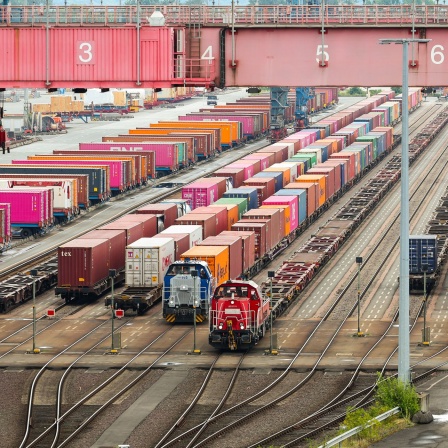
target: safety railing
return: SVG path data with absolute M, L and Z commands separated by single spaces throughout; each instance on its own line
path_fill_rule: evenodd
M 319 26 L 323 24 L 328 27 L 349 25 L 358 26 L 384 26 L 407 25 L 445 26 L 448 22 L 448 5 L 396 5 L 392 6 L 378 5 L 361 6 L 357 5 L 326 5 L 323 10 L 320 6 L 287 5 L 213 6 L 187 6 L 172 4 L 173 5 L 141 6 L 138 14 L 136 6 L 47 6 L 43 5 L 23 6 L 0 6 L 0 27 L 41 26 L 48 24 L 59 27 L 76 26 L 136 26 L 138 19 L 141 25 L 149 25 L 152 12 L 159 11 L 165 16 L 165 24 L 169 26 L 184 26 L 190 24 L 199 24 L 203 26 L 226 26 L 232 24 L 239 27 L 248 26 Z

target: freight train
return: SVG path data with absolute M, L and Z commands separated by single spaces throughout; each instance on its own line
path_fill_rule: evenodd
M 162 238 L 172 233 L 188 235 L 188 246 L 181 246 L 181 238 L 176 238 L 177 250 L 170 263 L 163 262 L 154 270 L 155 280 L 149 277 L 150 283 L 131 284 L 126 278 L 130 266 L 137 266 L 134 262 L 124 261 L 124 255 L 108 265 L 115 270 L 114 282 L 118 284 L 124 281 L 128 287 L 148 287 L 150 290 L 140 290 L 138 295 L 124 292 L 113 305 L 142 312 L 162 296 L 162 277 L 173 260 L 199 260 L 206 261 L 217 284 L 236 278 L 249 278 L 258 272 L 299 235 L 308 224 L 312 221 L 386 153 L 393 145 L 392 128 L 384 125 L 393 125 L 400 117 L 398 101 L 391 102 L 392 93 L 366 99 L 349 110 L 319 123 L 315 129 L 308 129 L 292 135 L 282 141 L 257 151 L 251 156 L 225 167 L 222 177 L 205 178 L 183 188 L 182 196 L 193 211 L 173 220 L 166 208 L 157 210 L 157 204 L 145 211 L 163 216 L 165 230 L 157 235 L 154 226 L 149 234 L 138 233 L 135 228 L 120 247 L 124 251 L 141 238 L 147 238 L 148 249 L 153 248 L 153 237 Z M 60 277 L 56 291 L 69 300 L 73 297 L 88 296 L 97 297 L 110 288 L 110 277 L 104 265 L 98 264 L 107 254 L 93 256 L 94 243 L 79 243 L 83 249 L 89 249 L 93 253 L 88 256 L 89 270 L 78 275 L 74 266 L 63 255 L 66 247 L 60 247 Z M 129 234 L 127 215 L 99 230 L 117 230 L 117 221 Z M 169 322 L 182 320 L 183 313 L 170 311 L 165 302 L 164 315 Z M 194 305 L 177 302 L 177 310 L 188 310 L 191 317 Z M 227 190 L 228 174 L 225 170 L 233 170 L 234 189 Z M 132 216 L 138 222 L 141 210 Z M 347 126 L 350 120 L 357 120 L 351 127 Z M 86 260 L 84 251 L 80 260 Z M 112 303 L 109 296 L 105 304 Z M 418 101 L 410 102 L 415 107 Z M 193 237 L 199 231 L 200 235 Z
M 225 350 L 246 350 L 257 344 L 266 328 L 279 316 L 299 297 L 300 293 L 319 272 L 324 264 L 331 259 L 356 228 L 368 215 L 383 196 L 400 179 L 400 158 L 396 156 L 338 212 L 334 218 L 327 223 L 274 272 L 274 275 L 259 287 L 253 284 L 252 288 L 257 290 L 255 307 L 250 306 L 246 293 L 239 292 L 242 284 L 239 280 L 231 280 L 220 285 L 216 290 L 212 300 L 210 314 L 211 318 L 210 323 L 209 343 L 215 348 Z M 444 110 L 410 143 L 410 153 L 409 158 L 411 165 L 448 122 L 448 111 Z M 269 298 L 270 306 L 260 319 L 256 311 L 266 301 L 265 297 Z M 429 265 L 428 282 L 436 275 L 435 265 Z M 426 239 L 431 240 L 430 244 L 434 249 L 435 245 L 433 236 L 427 234 Z M 222 298 L 222 291 L 227 292 L 227 298 Z

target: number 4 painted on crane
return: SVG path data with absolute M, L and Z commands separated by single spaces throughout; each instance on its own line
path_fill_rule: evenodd
M 316 62 L 321 66 L 326 66 L 330 58 L 329 53 L 324 50 L 328 48 L 328 45 L 323 45 L 319 44 L 317 47 L 316 58 Z
M 215 59 L 212 54 L 212 46 L 208 46 L 204 52 L 201 57 L 201 59 L 208 60 L 213 60 Z

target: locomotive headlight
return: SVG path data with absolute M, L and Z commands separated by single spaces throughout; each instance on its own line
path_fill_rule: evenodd
M 218 327 L 219 330 L 222 330 L 223 328 L 223 323 L 220 323 Z
M 170 297 L 169 301 L 169 305 L 172 306 L 174 306 L 175 300 L 174 302 L 174 297 Z
M 243 330 L 244 330 L 244 324 L 242 323 L 240 323 L 240 329 Z
M 199 307 L 200 303 L 199 300 L 194 300 L 194 305 L 195 307 Z

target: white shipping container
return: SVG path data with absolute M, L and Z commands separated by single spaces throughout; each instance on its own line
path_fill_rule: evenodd
M 162 231 L 161 234 L 165 233 L 168 234 L 190 234 L 190 248 L 202 242 L 202 226 L 198 225 L 173 225 L 168 228 Z
M 175 247 L 173 238 L 141 238 L 126 247 L 126 257 L 125 280 L 127 286 L 136 287 L 146 287 L 155 286 L 163 283 L 163 279 L 166 272 L 171 263 L 175 262 Z

